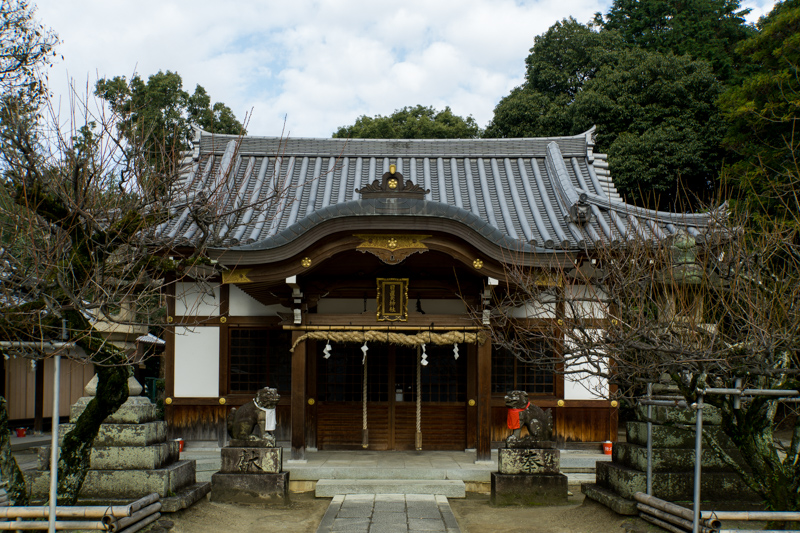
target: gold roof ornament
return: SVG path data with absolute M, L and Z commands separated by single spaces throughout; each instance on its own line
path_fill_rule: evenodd
M 364 241 L 356 247 L 356 250 L 373 254 L 386 264 L 394 265 L 398 264 L 414 253 L 423 253 L 429 250 L 422 241 L 432 236 L 428 235 L 402 235 L 392 234 L 388 235 L 378 234 L 356 234 L 354 236 Z

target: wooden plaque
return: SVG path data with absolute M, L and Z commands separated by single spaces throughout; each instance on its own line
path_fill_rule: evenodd
M 377 321 L 407 321 L 408 317 L 408 278 L 377 278 Z

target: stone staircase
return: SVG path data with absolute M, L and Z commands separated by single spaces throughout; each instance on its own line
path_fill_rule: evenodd
M 461 480 L 411 479 L 321 479 L 316 482 L 315 497 L 332 497 L 338 495 L 365 494 L 412 494 L 439 495 L 451 498 L 466 498 L 466 484 Z
M 653 417 L 659 422 L 652 425 L 653 459 L 653 496 L 669 501 L 691 501 L 693 497 L 695 431 L 689 427 L 694 423 L 694 415 L 686 412 L 671 410 L 659 410 Z M 581 489 L 586 496 L 603 504 L 620 514 L 629 515 L 639 514 L 632 496 L 637 492 L 646 492 L 647 438 L 647 422 L 627 422 L 626 427 L 627 442 L 614 443 L 612 462 L 597 462 L 595 483 L 584 484 Z M 704 443 L 701 460 L 702 472 L 700 491 L 703 501 L 751 501 L 756 498 L 736 474 Z M 709 409 L 704 418 L 708 423 L 704 428 L 704 432 L 719 442 L 734 459 L 742 457 L 719 427 L 719 416 Z

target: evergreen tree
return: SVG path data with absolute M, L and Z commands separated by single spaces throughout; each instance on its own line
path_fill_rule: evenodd
M 386 117 L 379 115 L 372 117 L 360 116 L 353 125 L 340 127 L 333 135 L 334 138 L 372 138 L 395 139 L 456 138 L 476 138 L 480 136 L 481 130 L 471 115 L 465 118 L 453 114 L 449 107 L 441 111 L 428 107 L 418 105 L 414 107 L 405 107 Z

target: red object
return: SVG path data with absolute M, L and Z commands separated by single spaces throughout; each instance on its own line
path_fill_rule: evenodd
M 610 441 L 605 441 L 603 444 L 603 451 L 605 455 L 612 455 L 613 445 L 614 444 Z
M 176 439 L 179 445 L 179 452 L 183 452 L 184 450 L 184 440 L 182 439 Z
M 16 436 L 19 437 L 26 437 L 27 428 L 16 428 Z
M 507 420 L 507 424 L 509 429 L 514 430 L 520 428 L 519 413 L 530 407 L 530 402 L 528 402 L 525 408 L 518 409 L 512 408 L 508 408 Z

